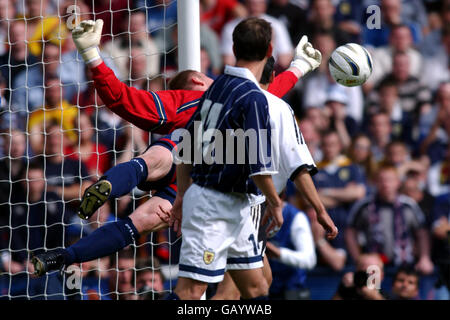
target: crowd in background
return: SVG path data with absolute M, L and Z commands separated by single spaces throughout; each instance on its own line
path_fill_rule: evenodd
M 322 54 L 323 62 L 319 68 L 305 77 L 284 97 L 296 114 L 301 132 L 319 169 L 313 179 L 323 202 L 339 230 L 339 237 L 328 242 L 312 210 L 289 183 L 285 195 L 290 218 L 303 217 L 302 230 L 286 229 L 268 244 L 267 253 L 274 267 L 271 297 L 285 299 L 331 298 L 342 299 L 450 299 L 450 0 L 200 0 L 201 18 L 201 71 L 215 79 L 227 64 L 233 64 L 232 31 L 241 19 L 251 16 L 261 17 L 271 22 L 277 73 L 289 68 L 295 46 L 304 33 Z M 0 0 L 0 298 L 156 299 L 174 287 L 179 241 L 170 230 L 160 231 L 139 240 L 136 246 L 109 257 L 81 265 L 82 295 L 75 290 L 45 291 L 53 286 L 54 277 L 35 278 L 29 275 L 32 268 L 28 261 L 30 252 L 66 246 L 103 224 L 125 216 L 150 196 L 138 190 L 118 200 L 107 202 L 91 220 L 83 223 L 75 212 L 84 189 L 111 167 L 143 152 L 151 140 L 158 137 L 131 126 L 104 106 L 93 85 L 90 72 L 76 50 L 70 35 L 70 26 L 76 23 L 71 5 L 76 4 L 79 20 L 103 19 L 105 23 L 100 51 L 105 62 L 123 82 L 140 89 L 155 91 L 166 89 L 168 80 L 177 72 L 177 3 L 169 0 L 66 1 L 60 0 Z M 337 85 L 330 76 L 327 62 L 334 48 L 349 42 L 363 44 L 373 57 L 373 74 L 363 86 L 350 88 Z M 382 289 L 367 289 L 367 267 L 376 265 L 381 269 Z M 283 249 L 300 256 L 308 251 L 307 263 L 295 263 L 283 258 Z M 290 238 L 302 232 L 312 238 L 310 250 Z M 365 10 L 372 5 L 378 5 L 380 28 L 372 28 L 373 12 Z

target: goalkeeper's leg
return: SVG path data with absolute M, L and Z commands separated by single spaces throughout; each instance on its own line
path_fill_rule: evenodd
M 173 163 L 172 150 L 175 145 L 172 141 L 166 138 L 162 138 L 151 145 L 142 155 L 127 162 L 122 163 L 110 169 L 95 183 L 86 189 L 83 195 L 78 212 L 79 217 L 83 219 L 88 219 L 110 198 L 117 198 L 129 193 L 137 186 L 146 190 L 151 189 L 146 184 L 159 180 L 166 176 L 172 168 Z
M 81 239 L 79 241 L 65 249 L 59 249 L 36 255 L 32 259 L 36 275 L 42 276 L 47 272 L 54 270 L 60 270 L 74 263 L 79 263 L 89 261 L 106 256 L 110 255 L 118 251 L 135 242 L 141 235 L 168 227 L 167 223 L 172 206 L 172 202 L 159 196 L 154 196 L 140 206 L 128 217 L 122 220 L 106 224 L 96 230 L 88 236 Z

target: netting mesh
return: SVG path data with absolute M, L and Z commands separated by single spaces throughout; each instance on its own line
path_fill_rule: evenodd
M 80 20 L 103 18 L 105 22 L 102 36 L 101 53 L 105 62 L 115 73 L 119 79 L 136 88 L 155 91 L 165 89 L 167 80 L 176 68 L 176 1 L 82 1 L 76 0 L 8 1 L 0 0 L 0 89 L 1 97 L 0 122 L 0 299 L 156 299 L 173 287 L 172 279 L 176 276 L 176 256 L 172 250 L 177 238 L 166 229 L 140 237 L 137 243 L 109 257 L 71 266 L 65 274 L 54 272 L 40 278 L 32 276 L 31 253 L 66 247 L 101 226 L 128 215 L 149 198 L 149 194 L 136 189 L 126 197 L 106 202 L 90 220 L 84 222 L 75 213 L 85 188 L 104 174 L 106 170 L 143 152 L 154 137 L 121 119 L 107 108 L 96 93 L 91 79 L 92 75 L 75 48 L 70 31 Z

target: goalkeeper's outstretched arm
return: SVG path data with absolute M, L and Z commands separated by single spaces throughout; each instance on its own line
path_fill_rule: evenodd
M 92 71 L 95 88 L 103 101 L 109 109 L 124 119 L 132 123 L 143 130 L 166 134 L 180 125 L 177 107 L 202 97 L 202 91 L 178 90 L 169 90 L 153 93 L 127 86 L 119 80 L 111 69 L 106 66 L 101 57 L 98 49 L 100 42 L 103 24 L 103 20 L 99 19 L 95 21 L 89 20 L 83 21 L 73 30 L 72 35 L 75 44 L 80 54 Z M 278 97 L 282 97 L 293 88 L 299 78 L 316 69 L 321 64 L 321 54 L 318 50 L 314 49 L 305 35 L 300 41 L 295 50 L 295 55 L 290 67 L 284 72 L 277 76 L 267 90 Z
M 102 100 L 111 111 L 140 128 L 147 131 L 155 131 L 159 128 L 167 131 L 175 125 L 175 121 L 176 107 L 181 106 L 180 96 L 166 94 L 162 97 L 147 91 L 129 87 L 118 79 L 112 70 L 106 66 L 101 57 L 99 52 L 99 48 L 103 24 L 103 20 L 99 19 L 94 22 L 93 20 L 82 21 L 72 32 L 72 37 L 78 51 L 92 72 L 95 87 Z M 164 134 L 169 132 L 159 132 Z
M 303 36 L 300 41 L 295 50 L 295 55 L 289 68 L 285 71 L 277 76 L 268 88 L 268 91 L 278 97 L 282 97 L 295 86 L 298 80 L 314 70 L 320 66 L 322 60 L 322 56 L 319 50 L 313 48 L 312 44 L 308 40 L 308 36 Z
M 97 19 L 96 21 L 90 20 L 82 21 L 72 32 L 72 37 L 76 47 L 78 51 L 84 60 L 87 65 L 92 66 L 97 66 L 103 62 L 100 56 L 99 51 L 99 47 L 103 25 L 104 23 L 102 19 Z

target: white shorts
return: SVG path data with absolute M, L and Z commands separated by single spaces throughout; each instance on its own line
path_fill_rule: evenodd
M 209 283 L 214 283 L 222 281 L 225 270 L 245 270 L 259 268 L 263 266 L 261 255 L 258 249 L 257 233 L 250 214 L 250 202 L 246 194 L 224 193 L 208 188 L 204 188 L 194 184 L 189 187 L 184 196 L 183 204 L 182 233 L 182 241 L 179 264 L 179 276 Z

